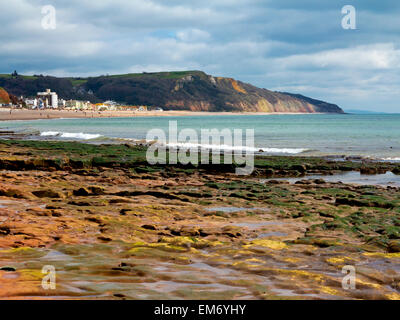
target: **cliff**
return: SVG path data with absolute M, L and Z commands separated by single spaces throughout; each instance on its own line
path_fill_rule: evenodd
M 183 72 L 170 72 L 112 75 L 84 78 L 61 78 L 46 76 L 22 76 L 0 75 L 0 85 L 15 95 L 33 96 L 38 92 L 49 88 L 58 93 L 61 99 L 81 99 L 99 102 L 106 100 L 114 100 L 118 102 L 133 105 L 142 105 L 162 107 L 167 110 L 262 112 L 344 113 L 337 105 L 294 94 L 279 92 L 258 88 L 250 84 L 244 83 L 231 78 L 214 77 L 201 71 L 185 71 Z

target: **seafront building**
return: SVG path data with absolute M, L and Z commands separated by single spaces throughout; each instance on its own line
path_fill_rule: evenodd
M 90 101 L 69 100 L 68 100 L 66 101 L 65 102 L 65 109 L 68 110 L 93 110 L 95 109 L 93 105 Z
M 9 107 L 16 107 L 21 108 L 23 107 L 31 109 L 45 109 L 49 108 L 62 110 L 79 111 L 127 111 L 138 112 L 155 111 L 160 112 L 164 110 L 160 107 L 150 107 L 143 105 L 126 105 L 110 100 L 101 103 L 93 104 L 89 101 L 83 101 L 71 99 L 72 100 L 59 99 L 58 94 L 50 89 L 47 89 L 43 92 L 37 92 L 36 97 L 25 98 L 21 96 L 20 100 L 23 104 L 13 105 L 10 103 Z
M 27 99 L 26 98 L 25 103 L 28 108 L 35 109 L 38 107 L 38 99 L 36 98 L 34 99 Z
M 51 90 L 47 88 L 45 92 L 38 92 L 37 95 L 39 102 L 39 106 L 41 106 L 45 108 L 49 108 L 50 107 L 55 109 L 58 108 L 58 96 L 55 92 L 51 92 Z

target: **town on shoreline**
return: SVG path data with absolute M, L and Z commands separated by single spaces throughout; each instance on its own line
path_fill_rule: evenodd
M 141 105 L 126 105 L 110 100 L 99 103 L 91 103 L 90 101 L 72 100 L 59 99 L 58 94 L 49 89 L 43 92 L 38 92 L 35 97 L 26 97 L 20 96 L 16 102 L 5 104 L 0 104 L 0 121 L 15 120 L 30 120 L 49 119 L 72 118 L 101 118 L 124 117 L 132 117 L 183 116 L 207 116 L 230 115 L 258 115 L 309 114 L 301 112 L 229 112 L 225 111 L 219 112 L 198 111 L 184 110 L 165 110 L 160 107 Z
M 78 111 L 85 111 L 89 112 L 102 111 L 123 111 L 144 112 L 148 111 L 161 112 L 164 110 L 159 107 L 153 107 L 142 105 L 126 105 L 118 103 L 112 100 L 105 101 L 101 103 L 94 104 L 89 101 L 59 99 L 58 94 L 50 89 L 47 89 L 43 92 L 37 92 L 36 96 L 32 97 L 25 97 L 23 96 L 17 97 L 17 101 L 6 104 L 4 103 L 0 104 L 0 107 L 4 108 L 13 109 L 40 110 L 55 110 Z

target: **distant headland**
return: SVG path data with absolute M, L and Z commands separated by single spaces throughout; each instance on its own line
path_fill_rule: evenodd
M 252 112 L 275 113 L 344 113 L 340 107 L 334 104 L 306 97 L 302 95 L 267 90 L 230 78 L 212 76 L 200 71 L 176 71 L 178 72 L 137 73 L 114 75 L 103 75 L 95 77 L 58 77 L 38 75 L 26 76 L 15 72 L 11 74 L 0 74 L 0 86 L 11 96 L 17 97 L 16 106 L 40 108 L 55 108 L 62 109 L 66 107 L 68 100 L 77 110 L 95 110 L 99 106 L 104 106 L 106 101 L 113 101 L 119 110 L 126 108 L 145 108 L 149 110 L 213 112 Z M 47 103 L 38 104 L 46 92 L 57 94 L 57 100 L 50 101 L 56 96 L 50 94 Z M 39 97 L 39 101 L 34 102 Z

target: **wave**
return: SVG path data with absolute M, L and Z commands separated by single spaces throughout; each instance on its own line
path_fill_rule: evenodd
M 214 152 L 221 152 L 225 151 L 240 152 L 263 154 L 297 154 L 309 151 L 309 149 L 301 148 L 280 148 L 258 147 L 238 146 L 234 146 L 222 144 L 223 145 L 208 144 L 177 142 L 179 143 L 166 143 L 165 146 L 169 148 L 180 148 L 202 150 L 210 150 Z M 45 137 L 49 137 L 69 139 L 75 139 L 96 141 L 111 141 L 123 143 L 129 142 L 144 143 L 146 140 L 142 140 L 127 138 L 117 138 L 109 137 L 98 134 L 76 133 L 53 131 L 45 131 L 40 133 L 40 136 Z M 151 143 L 155 141 L 147 141 L 147 143 Z
M 400 157 L 394 157 L 390 158 L 391 157 L 387 158 L 383 158 L 380 160 L 389 161 L 400 161 Z
M 100 134 L 96 134 L 78 133 L 61 132 L 53 131 L 45 131 L 47 132 L 42 132 L 41 131 L 40 136 L 49 137 L 57 137 L 64 138 L 77 139 L 88 140 L 95 139 L 101 137 L 101 135 Z
M 206 144 L 190 143 L 167 143 L 166 146 L 174 148 L 197 149 L 202 149 L 216 151 L 232 151 L 254 153 L 281 154 L 297 154 L 302 153 L 308 151 L 308 149 L 300 148 L 273 148 L 255 147 L 241 146 L 219 145 Z
M 260 148 L 262 149 L 264 153 L 281 153 L 296 154 L 303 153 L 311 150 L 303 148 Z

